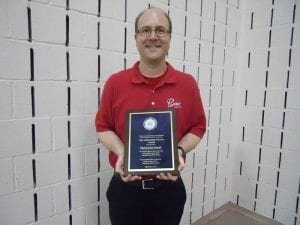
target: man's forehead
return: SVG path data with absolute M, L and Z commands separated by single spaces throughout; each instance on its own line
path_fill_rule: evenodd
M 152 18 L 157 18 L 161 24 L 162 25 L 168 25 L 169 23 L 167 17 L 165 15 L 164 11 L 160 9 L 156 8 L 146 9 L 145 11 L 141 16 L 139 19 L 138 24 L 141 25 L 142 25 L 146 23 L 150 21 L 148 20 Z

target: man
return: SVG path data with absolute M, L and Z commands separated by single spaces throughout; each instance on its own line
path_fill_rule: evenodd
M 167 62 L 166 58 L 170 45 L 172 26 L 169 16 L 159 8 L 152 7 L 143 11 L 137 16 L 135 24 L 135 35 L 136 45 L 140 55 L 140 60 L 130 69 L 113 74 L 106 82 L 102 95 L 101 102 L 96 118 L 96 128 L 100 142 L 109 150 L 109 160 L 115 172 L 110 182 L 107 192 L 107 196 L 109 204 L 109 213 L 112 225 L 179 225 L 186 199 L 186 191 L 180 176 L 175 176 L 170 173 L 161 173 L 155 177 L 146 177 L 134 175 L 124 176 L 123 168 L 126 118 L 126 113 L 130 110 L 149 110 L 172 108 L 176 109 L 176 137 L 178 146 L 179 171 L 183 170 L 185 163 L 185 154 L 194 149 L 204 135 L 206 128 L 206 120 L 198 86 L 196 82 L 192 76 L 176 70 Z M 147 181 L 149 182 L 145 188 Z

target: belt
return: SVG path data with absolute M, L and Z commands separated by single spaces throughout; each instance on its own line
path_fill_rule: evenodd
M 166 185 L 174 182 L 175 181 L 170 181 L 162 180 L 155 178 L 144 178 L 144 179 L 132 181 L 127 182 L 126 184 L 137 187 L 141 188 L 143 190 L 151 190 L 158 189 Z M 114 175 L 115 177 L 123 182 L 120 176 L 120 174 L 116 173 L 114 173 Z
M 129 181 L 128 184 L 131 185 L 138 187 L 139 187 L 144 190 L 152 190 L 160 188 L 166 184 L 166 181 L 160 180 L 155 178 L 151 178 L 149 179 L 145 179 L 133 181 Z

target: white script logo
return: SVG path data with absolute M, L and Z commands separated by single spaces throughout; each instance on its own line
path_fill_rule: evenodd
M 182 108 L 181 103 L 180 102 L 176 102 L 174 98 L 171 98 L 167 99 L 168 108 Z

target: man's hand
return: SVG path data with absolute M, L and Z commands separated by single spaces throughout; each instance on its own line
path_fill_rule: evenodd
M 141 180 L 142 178 L 141 176 L 131 175 L 124 176 L 124 156 L 122 153 L 120 156 L 119 154 L 115 167 L 115 172 L 120 174 L 121 179 L 125 182 L 127 182 L 137 180 Z
M 164 174 L 165 173 L 161 173 L 156 177 L 159 179 L 163 180 L 167 180 L 176 181 L 178 178 L 178 176 L 175 176 L 170 173 Z M 180 151 L 178 151 L 178 163 L 179 161 L 178 168 L 178 172 L 181 172 L 183 170 L 185 166 L 185 162 L 183 157 L 182 156 Z

